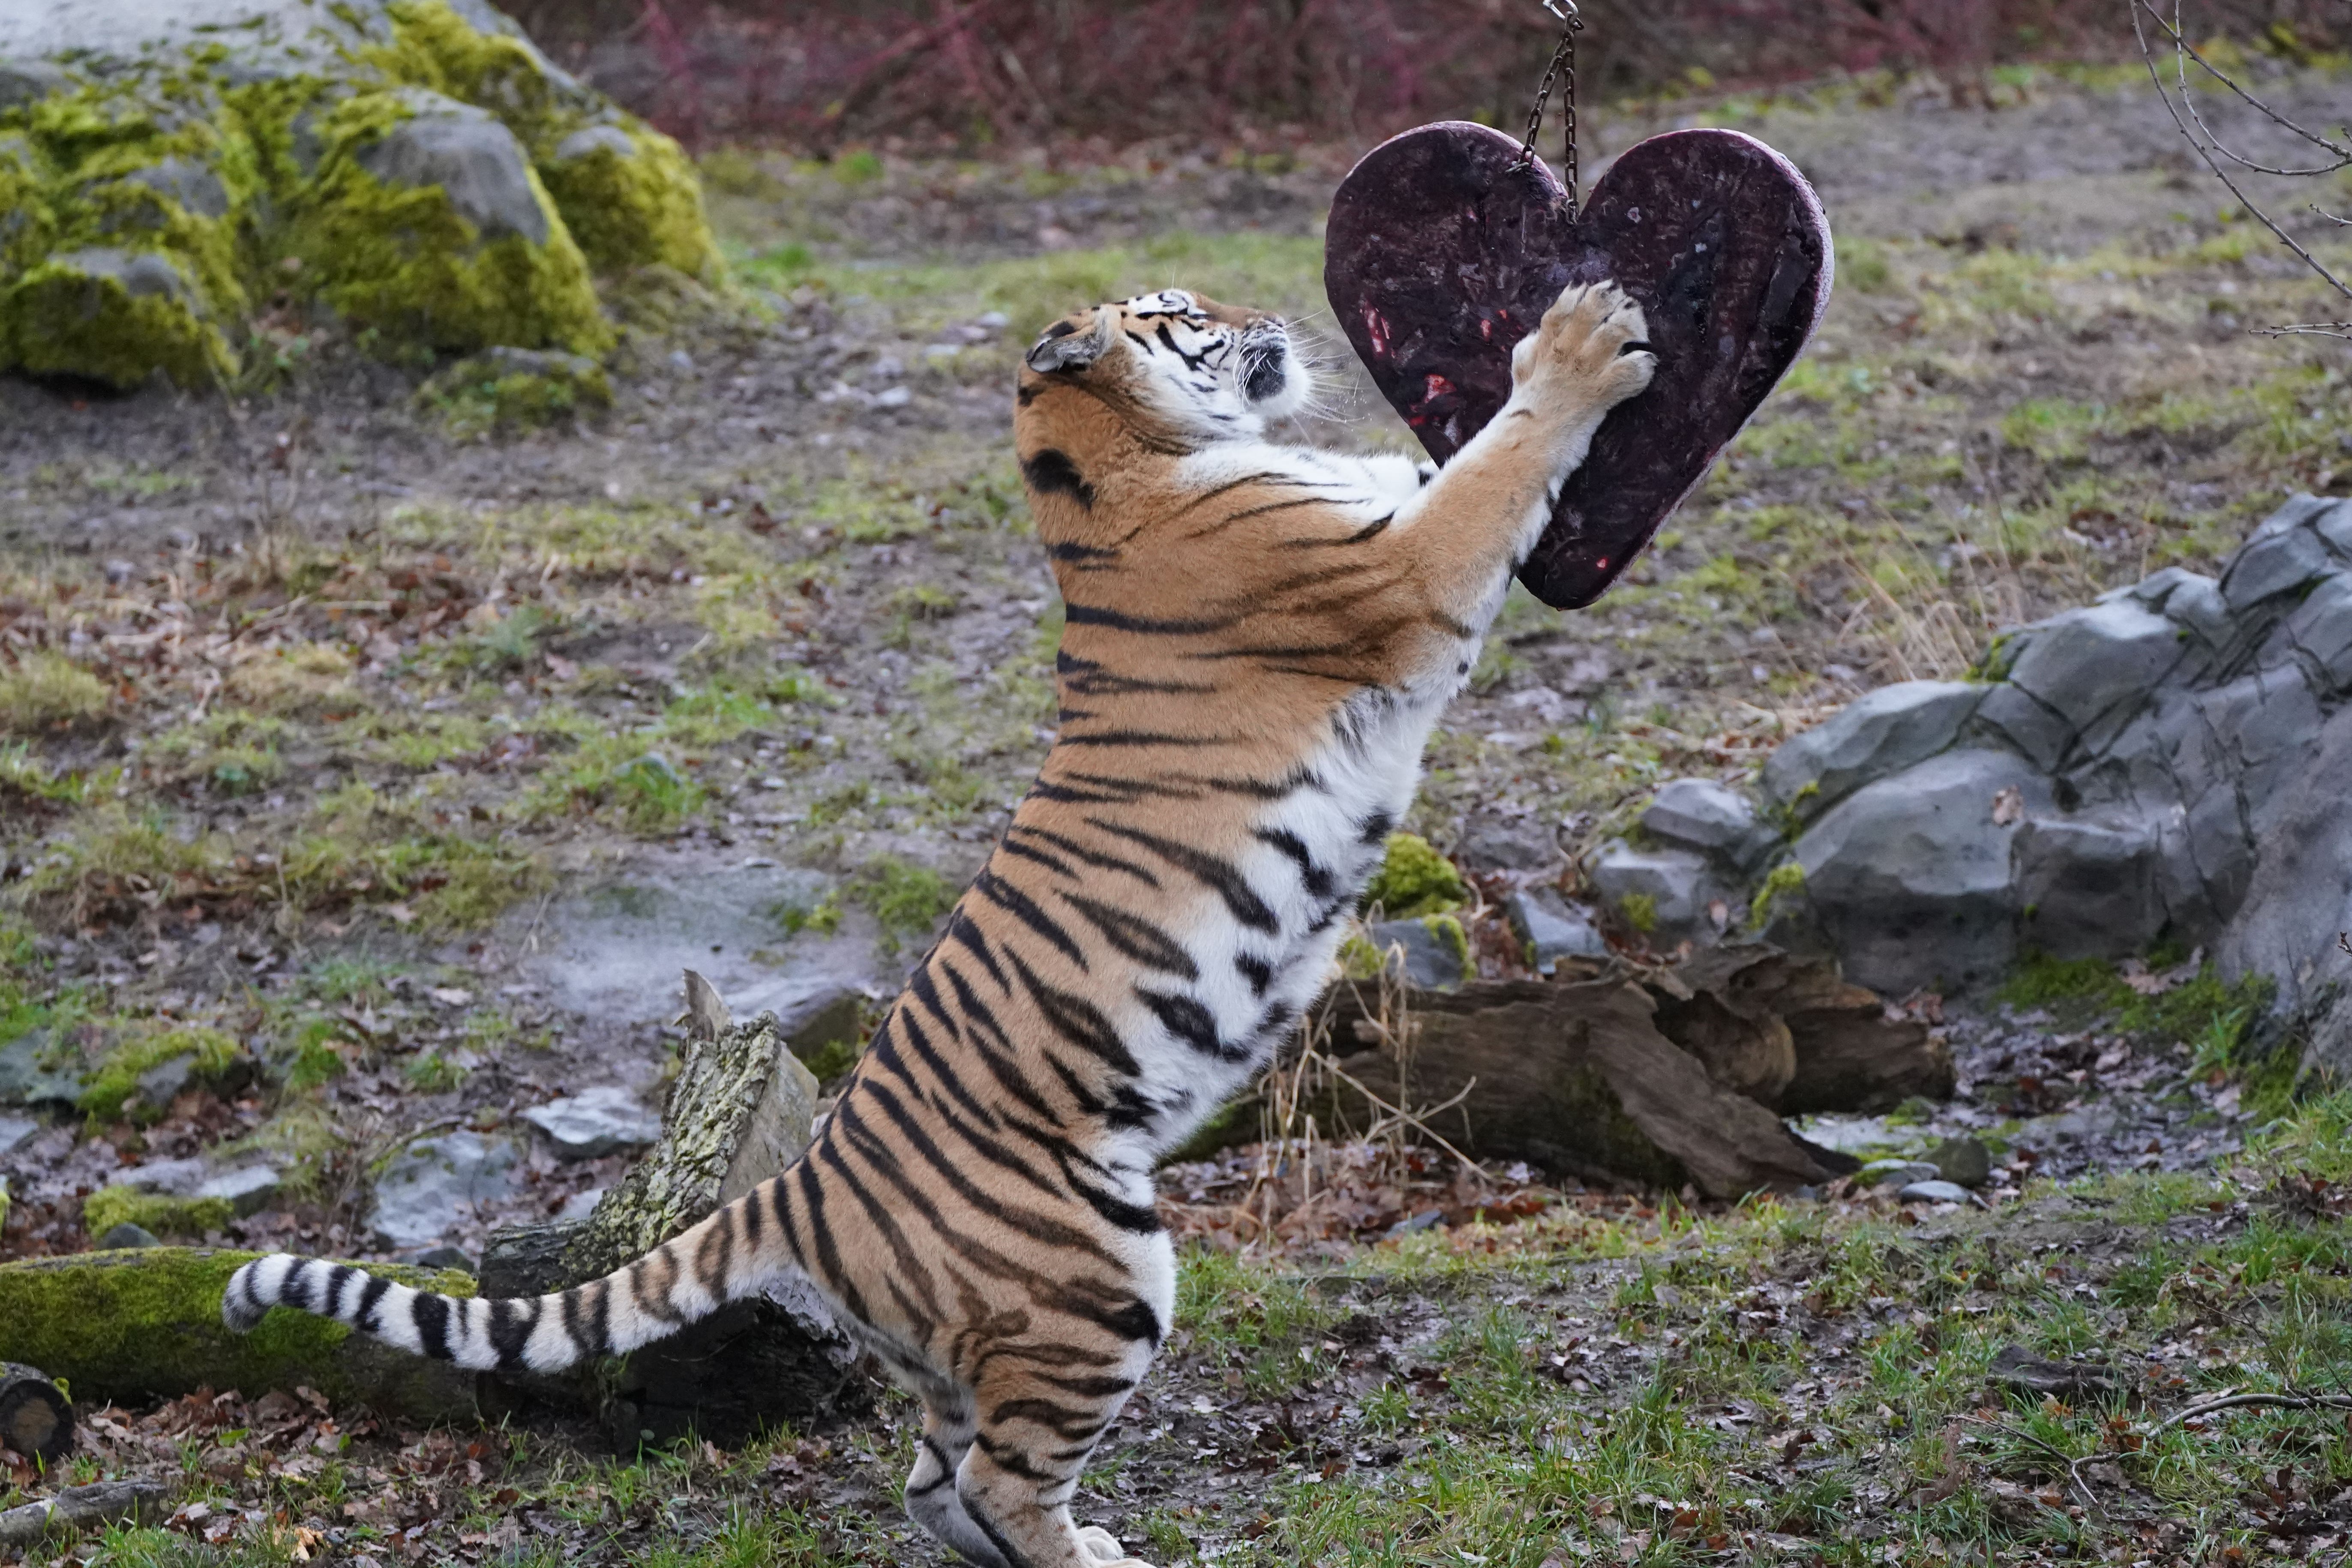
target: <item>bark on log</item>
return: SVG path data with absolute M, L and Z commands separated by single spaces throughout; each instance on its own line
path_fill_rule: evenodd
M 0 1512 L 0 1551 L 26 1549 L 47 1536 L 87 1526 L 129 1521 L 152 1523 L 163 1518 L 170 1493 L 162 1483 L 134 1480 L 106 1482 L 64 1489 L 56 1496 Z
M 47 1464 L 70 1454 L 75 1443 L 74 1408 L 62 1392 L 40 1370 L 21 1363 L 0 1362 L 0 1446 Z
M 1854 1168 L 1851 1159 L 1808 1144 L 1780 1123 L 1780 1114 L 1798 1110 L 1883 1109 L 1913 1095 L 1948 1096 L 1954 1082 L 1948 1055 L 1921 1024 L 1888 1017 L 1878 996 L 1843 982 L 1829 962 L 1799 958 L 1762 943 L 1708 950 L 1672 971 L 1637 973 L 1592 963 L 1562 970 L 1555 981 L 1478 982 L 1449 993 L 1407 992 L 1411 1039 L 1397 1050 L 1393 1025 L 1365 1016 L 1378 995 L 1369 985 L 1340 994 L 1328 1048 L 1340 1072 L 1405 1109 L 1452 1103 L 1430 1129 L 1475 1158 L 1524 1159 L 1559 1174 L 1673 1188 L 1690 1182 L 1715 1197 L 1818 1184 Z M 1336 1077 L 1311 1089 L 1309 1105 L 1328 1132 L 1364 1128 L 1379 1112 Z M 1225 1124 L 1244 1137 L 1258 1122 L 1247 1109 Z
M 535 1295 L 599 1278 L 663 1242 L 786 1168 L 808 1146 L 818 1085 L 793 1048 L 797 1028 L 771 1011 L 737 1024 L 709 984 L 689 970 L 687 976 L 688 1045 L 685 1062 L 669 1097 L 661 1140 L 584 1221 L 515 1227 L 492 1235 L 485 1250 L 480 1287 L 485 1296 Z M 860 1352 L 806 1285 L 794 1279 L 773 1287 L 763 1299 L 732 1303 L 695 1325 L 620 1360 L 562 1377 L 508 1377 L 499 1381 L 505 1399 L 584 1408 L 597 1414 L 620 1450 L 693 1432 L 731 1447 L 776 1424 L 802 1424 L 870 1402 L 871 1388 L 857 1368 Z
M 131 1401 L 184 1394 L 204 1386 L 248 1393 L 310 1386 L 335 1400 L 365 1404 L 381 1413 L 423 1422 L 477 1419 L 474 1373 L 393 1349 L 327 1319 L 275 1309 L 251 1334 L 232 1333 L 219 1321 L 223 1289 L 236 1267 L 262 1255 L 247 1251 L 162 1247 L 38 1258 L 0 1265 L 0 1358 L 41 1367 L 85 1399 Z M 412 1286 L 461 1296 L 474 1294 L 474 1281 L 463 1273 L 368 1263 L 369 1271 Z

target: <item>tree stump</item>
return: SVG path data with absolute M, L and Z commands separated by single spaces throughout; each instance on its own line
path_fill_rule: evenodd
M 37 1368 L 15 1363 L 0 1363 L 0 1445 L 29 1458 L 50 1464 L 70 1453 L 75 1444 L 74 1410 L 65 1394 Z
M 810 1143 L 818 1085 L 792 1048 L 797 1027 L 771 1011 L 737 1024 L 703 977 L 688 971 L 687 1056 L 666 1106 L 663 1136 L 584 1221 L 512 1227 L 492 1235 L 485 1250 L 480 1289 L 487 1296 L 534 1295 L 562 1289 L 610 1273 L 789 1167 Z M 690 1433 L 732 1446 L 775 1424 L 801 1424 L 866 1405 L 871 1391 L 857 1369 L 860 1352 L 804 1281 L 782 1280 L 761 1299 L 732 1303 L 698 1323 L 615 1362 L 559 1377 L 506 1377 L 499 1380 L 511 1395 L 595 1410 L 620 1450 Z

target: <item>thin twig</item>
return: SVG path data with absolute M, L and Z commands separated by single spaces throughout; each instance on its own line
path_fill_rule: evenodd
M 1959 1419 L 1999 1431 L 2015 1439 L 2032 1445 L 2065 1467 L 2068 1479 L 2092 1513 L 2104 1521 L 2105 1516 L 2103 1509 L 2081 1475 L 2077 1467 L 2098 1457 L 2095 1455 L 2074 1458 L 2038 1436 L 2003 1423 L 1972 1415 L 1961 1415 Z
M 2187 1406 L 2143 1433 L 2143 1440 L 2151 1440 L 2173 1426 L 2231 1408 L 2268 1407 L 2304 1410 L 2318 1408 L 2352 1409 L 2352 1395 L 2243 1393 L 2229 1392 Z

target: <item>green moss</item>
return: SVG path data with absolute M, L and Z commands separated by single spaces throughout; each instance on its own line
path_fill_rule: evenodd
M 1462 979 L 1466 982 L 1476 979 L 1475 969 L 1472 963 L 1466 932 L 1460 921 L 1451 913 L 1422 916 L 1420 922 L 1434 940 L 1453 954 L 1460 967 Z
M 1620 908 L 1627 921 L 1636 931 L 1646 934 L 1654 930 L 1657 917 L 1656 900 L 1653 895 L 1643 893 L 1631 893 L 1621 901 Z
M 471 1418 L 472 1374 L 394 1351 L 331 1321 L 284 1309 L 274 1310 L 250 1335 L 234 1335 L 219 1321 L 223 1289 L 235 1268 L 260 1255 L 175 1247 L 0 1263 L 0 1360 L 27 1363 L 71 1382 L 77 1400 L 142 1400 L 184 1394 L 201 1387 L 236 1389 L 251 1397 L 271 1388 L 314 1387 L 333 1399 L 360 1401 L 416 1419 Z M 473 1280 L 462 1274 L 371 1263 L 371 1273 L 454 1296 L 473 1295 Z
M 100 679 L 58 654 L 38 651 L 28 653 L 12 666 L 0 668 L 0 729 L 30 731 L 95 720 L 105 713 L 112 694 Z
M 884 932 L 886 943 L 894 947 L 902 938 L 927 936 L 938 921 L 953 907 L 960 894 L 957 885 L 932 869 L 909 863 L 895 856 L 883 855 L 867 862 L 850 881 L 850 895 L 874 913 Z
M 356 94 L 323 116 L 320 130 L 327 153 L 289 226 L 291 248 L 323 300 L 341 315 L 393 342 L 460 352 L 500 342 L 597 355 L 612 342 L 583 257 L 534 174 L 526 173 L 549 224 L 544 246 L 515 233 L 487 239 L 438 186 L 386 185 L 362 167 L 357 156 L 413 114 L 412 103 L 401 91 Z
M 592 127 L 569 138 L 540 164 L 542 178 L 584 255 L 600 273 L 659 264 L 698 281 L 717 281 L 723 270 L 694 169 L 682 150 L 672 139 L 638 123 Z
M 1804 870 L 1800 863 L 1790 860 L 1773 868 L 1755 894 L 1749 912 L 1750 928 L 1760 928 L 1768 922 L 1776 901 L 1802 896 L 1806 884 Z
M 579 416 L 609 409 L 613 400 L 612 385 L 603 367 L 585 356 L 497 348 L 457 363 L 434 376 L 418 390 L 417 402 L 440 413 L 453 436 L 464 439 L 503 431 L 535 428 L 565 423 Z
M 226 1198 L 195 1198 L 142 1192 L 124 1186 L 109 1186 L 90 1194 L 83 1204 L 83 1227 L 92 1238 L 101 1237 L 119 1225 L 132 1224 L 156 1236 L 200 1238 L 209 1232 L 225 1230 L 236 1215 L 233 1206 Z
M 99 1121 L 110 1121 L 123 1114 L 126 1105 L 141 1093 L 142 1076 L 183 1058 L 188 1058 L 190 1082 L 216 1084 L 225 1081 L 240 1062 L 241 1052 L 236 1041 L 217 1030 L 201 1027 L 183 1027 L 128 1040 L 115 1047 L 101 1059 L 79 1101 L 79 1109 Z M 162 1115 L 163 1105 L 142 1104 L 139 1108 L 147 1121 Z
M 239 363 L 219 329 L 201 313 L 185 286 L 143 290 L 136 274 L 131 280 L 91 269 L 85 253 L 73 253 L 37 264 L 0 299 L 0 358 L 30 373 L 84 374 L 128 390 L 140 384 L 160 368 L 183 386 L 199 386 L 235 373 Z
M 1367 907 L 1378 906 L 1387 919 L 1407 919 L 1444 912 L 1460 907 L 1470 892 L 1457 870 L 1423 838 L 1414 834 L 1399 832 L 1388 837 L 1383 863 L 1366 890 Z
M 55 247 L 57 225 L 47 193 L 50 178 L 44 157 L 27 137 L 14 133 L 0 133 L 0 289 Z

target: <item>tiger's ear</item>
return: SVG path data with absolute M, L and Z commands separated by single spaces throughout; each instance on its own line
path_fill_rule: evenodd
M 1025 363 L 1033 369 L 1044 374 L 1084 369 L 1098 361 L 1114 342 L 1114 326 L 1108 311 L 1097 310 L 1091 330 L 1083 330 L 1071 321 L 1056 321 L 1026 354 Z

